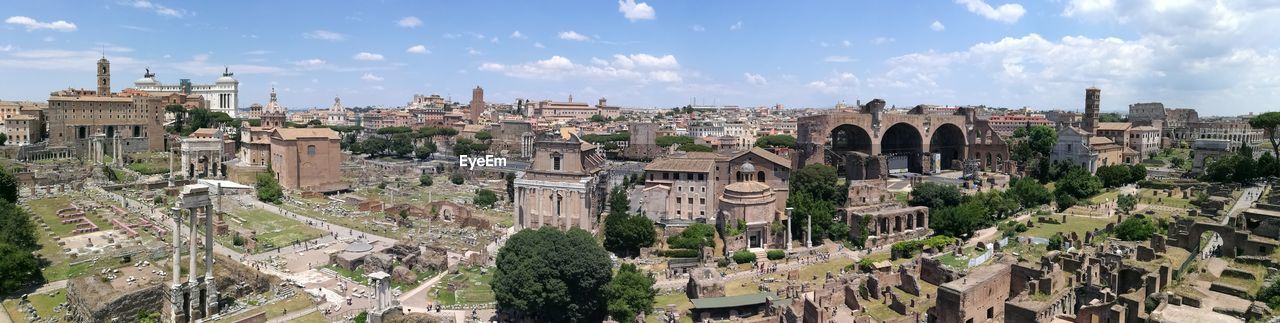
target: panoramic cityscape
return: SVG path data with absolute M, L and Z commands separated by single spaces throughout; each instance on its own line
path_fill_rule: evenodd
M 0 322 L 568 322 L 671 323 L 1280 322 L 1280 192 L 1270 190 L 1280 172 L 1280 34 L 1280 4 L 1266 1 L 1065 0 L 1020 3 L 1013 0 L 794 2 L 559 1 L 377 2 L 201 2 L 112 0 L 9 2 L 0 19 L 0 212 Z

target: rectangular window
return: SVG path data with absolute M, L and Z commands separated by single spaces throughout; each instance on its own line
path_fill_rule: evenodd
M 681 197 L 677 197 L 676 199 L 676 203 L 679 204 L 682 202 L 682 198 Z

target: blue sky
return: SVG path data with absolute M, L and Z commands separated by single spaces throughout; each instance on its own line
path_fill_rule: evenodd
M 209 83 L 228 65 L 241 82 L 243 103 L 264 102 L 272 85 L 289 108 L 326 107 L 337 94 L 349 105 L 401 105 L 413 95 L 438 93 L 465 102 L 472 86 L 484 86 L 490 102 L 511 102 L 516 98 L 594 101 L 605 96 L 611 103 L 631 107 L 667 107 L 699 102 L 748 106 L 827 107 L 839 102 L 883 98 L 893 105 L 932 104 L 1081 109 L 1085 86 L 1103 88 L 1103 110 L 1124 110 L 1129 103 L 1159 101 L 1170 107 L 1195 107 L 1203 114 L 1242 114 L 1276 109 L 1280 69 L 1279 8 L 1262 1 L 1059 0 L 1055 1 L 976 0 L 940 1 L 603 1 L 251 1 L 186 2 L 170 1 L 7 1 L 0 13 L 0 76 L 0 100 L 40 100 L 56 88 L 93 86 L 93 63 L 104 50 L 113 64 L 113 89 L 131 85 L 148 66 L 166 84 L 185 78 Z

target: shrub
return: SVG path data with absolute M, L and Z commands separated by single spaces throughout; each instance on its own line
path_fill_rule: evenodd
M 861 258 L 857 263 L 858 269 L 864 272 L 868 272 L 868 273 L 872 271 L 874 267 L 874 263 L 871 259 L 867 258 Z
M 422 186 L 432 186 L 433 184 L 433 179 L 431 175 L 429 174 L 424 174 L 419 177 L 421 187 Z
M 896 259 L 912 257 L 926 247 L 937 249 L 943 246 L 954 244 L 958 241 L 958 239 L 943 235 L 939 235 L 922 240 L 916 240 L 904 241 L 896 243 L 891 246 L 891 256 Z
M 244 240 L 246 239 L 241 236 L 237 235 L 233 237 L 233 241 L 232 241 L 234 246 L 243 246 L 246 241 Z
M 461 185 L 464 183 L 464 179 L 462 175 L 457 173 L 453 173 L 450 177 L 450 182 L 456 185 Z
M 786 255 L 784 250 L 776 249 L 772 249 L 774 250 L 768 250 L 766 256 L 767 254 L 767 259 L 772 260 L 777 260 L 784 259 Z
M 750 263 L 756 261 L 756 255 L 748 250 L 740 250 L 733 253 L 732 256 L 734 262 L 738 264 Z
M 692 249 L 667 249 L 660 252 L 661 256 L 671 258 L 695 258 L 699 256 L 699 251 Z
M 1116 237 L 1122 240 L 1129 241 L 1141 241 L 1149 239 L 1151 235 L 1156 232 L 1156 228 L 1150 219 L 1138 216 L 1133 216 L 1120 223 L 1115 229 Z
M 1142 180 L 1137 182 L 1137 184 L 1140 188 L 1161 189 L 1172 189 L 1175 187 L 1172 183 L 1160 181 Z
M 717 267 L 727 267 L 730 262 L 728 259 L 720 258 L 722 259 L 718 259 L 716 262 Z

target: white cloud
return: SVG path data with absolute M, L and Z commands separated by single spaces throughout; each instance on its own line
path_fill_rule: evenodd
M 161 5 L 160 4 L 145 0 L 137 0 L 123 3 L 127 6 L 139 9 L 152 10 L 159 15 L 180 18 L 187 14 L 187 10 L 173 8 Z
M 23 26 L 28 31 L 46 29 L 63 32 L 69 32 L 77 30 L 77 26 L 73 23 L 61 20 L 50 22 L 41 22 L 25 16 L 11 16 L 5 20 L 5 23 Z
M 419 54 L 430 54 L 431 52 L 423 45 L 416 45 L 407 49 L 406 52 L 410 53 Z
M 380 77 L 371 73 L 365 73 L 361 76 L 361 80 L 373 82 L 382 81 L 385 79 L 382 77 Z
M 527 36 L 521 33 L 520 31 L 516 30 L 517 31 L 513 31 L 509 38 L 516 39 L 527 39 Z
M 619 0 L 619 12 L 623 13 L 625 18 L 626 18 L 632 22 L 639 20 L 650 20 L 655 19 L 655 13 L 654 8 L 643 2 L 637 3 L 633 0 Z
M 313 31 L 304 33 L 303 36 L 309 39 L 314 39 L 330 41 L 340 41 L 345 39 L 345 35 L 339 33 L 322 30 L 315 30 Z
M 579 64 L 561 56 L 553 56 L 544 60 L 512 65 L 491 62 L 482 64 L 477 68 L 481 71 L 496 72 L 514 78 L 544 80 L 559 80 L 575 78 L 588 78 L 615 81 L 629 81 L 643 83 L 677 83 L 683 81 L 684 73 L 675 57 L 671 55 L 657 56 L 642 53 L 628 55 L 616 54 L 611 62 L 594 57 L 589 64 Z
M 539 42 L 536 42 L 532 45 L 536 48 L 545 48 L 545 46 L 543 44 Z
M 704 27 L 700 25 L 696 24 L 691 26 L 691 29 L 696 32 L 701 32 L 705 31 L 705 27 Z
M 442 35 L 443 38 L 450 39 L 455 39 L 461 37 L 461 34 L 453 33 L 446 33 Z
M 247 55 L 264 55 L 273 53 L 273 51 L 269 50 L 251 50 L 253 51 L 248 51 L 243 54 Z
M 495 44 L 500 43 L 500 39 L 496 36 L 492 37 L 491 37 L 489 41 Z
M 558 37 L 563 40 L 578 41 L 587 41 L 591 39 L 584 35 L 578 33 L 574 31 L 567 31 L 558 33 Z
M 854 61 L 853 59 L 847 56 L 843 56 L 838 55 L 834 56 L 828 56 L 823 59 L 824 62 L 833 63 L 846 63 Z
M 931 24 L 930 24 L 929 28 L 934 31 L 941 31 L 945 30 L 945 26 L 939 21 L 935 21 Z
M 326 63 L 323 59 L 314 58 L 312 59 L 308 59 L 300 61 L 295 61 L 293 64 L 299 67 L 304 68 L 316 68 L 325 65 Z
M 848 40 L 843 40 L 842 42 L 842 46 L 845 47 L 851 47 L 852 43 Z
M 983 0 L 956 0 L 956 4 L 963 4 L 969 12 L 980 15 L 987 19 L 1003 23 L 1010 24 L 1017 22 L 1027 11 L 1019 4 L 1015 3 L 1009 3 L 994 7 L 988 4 Z
M 1063 16 L 1071 17 L 1080 14 L 1087 14 L 1106 11 L 1113 9 L 1115 5 L 1115 0 L 1072 0 L 1064 7 Z
M 423 25 L 423 22 L 418 18 L 413 16 L 409 16 L 401 19 L 396 22 L 397 26 L 408 28 L 415 28 Z
M 365 52 L 360 52 L 352 56 L 353 60 L 366 61 L 382 61 L 384 58 L 384 56 L 380 54 Z
M 12 51 L 15 47 L 12 45 L 6 45 L 4 46 L 0 46 L 0 52 L 7 52 Z
M 484 53 L 480 51 L 470 47 L 466 48 L 468 55 L 475 56 L 483 55 Z
M 835 95 L 838 94 L 849 94 L 854 91 L 859 87 L 861 82 L 858 77 L 851 73 L 845 72 L 841 73 L 837 73 L 825 79 L 812 81 L 806 86 L 825 94 Z
M 891 43 L 895 41 L 896 39 L 892 37 L 877 37 L 870 41 L 874 44 L 882 44 Z
M 820 41 L 818 45 L 821 47 L 825 48 L 830 46 L 830 44 L 824 41 Z
M 206 76 L 219 75 L 224 72 L 224 68 L 230 70 L 238 75 L 257 74 L 269 74 L 276 75 L 287 74 L 287 70 L 279 67 L 271 66 L 244 64 L 231 64 L 227 65 L 215 63 L 209 63 L 210 54 L 202 54 L 193 56 L 192 60 L 185 62 L 180 62 L 172 64 L 168 68 L 180 71 L 188 74 L 200 76 Z M 111 64 L 116 65 L 114 57 Z
M 729 30 L 732 31 L 741 30 L 743 27 L 743 22 L 740 20 L 734 24 L 730 26 L 729 25 Z
M 766 78 L 759 74 L 748 73 L 744 73 L 744 77 L 747 83 L 754 85 L 767 85 L 768 83 Z

